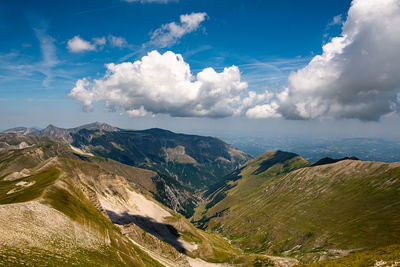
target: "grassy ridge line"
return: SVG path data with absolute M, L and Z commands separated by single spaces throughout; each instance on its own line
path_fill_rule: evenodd
M 61 256 L 53 251 L 40 250 L 39 248 L 29 247 L 24 248 L 4 246 L 1 250 L 1 256 L 4 260 L 3 262 L 13 263 L 13 265 L 33 265 L 52 266 L 57 265 L 66 266 L 72 264 L 77 264 L 81 266 L 161 266 L 158 262 L 154 260 L 129 241 L 120 233 L 119 229 L 112 224 L 91 202 L 76 185 L 81 182 L 67 170 L 62 170 L 60 162 L 64 160 L 59 158 L 46 161 L 35 168 L 36 173 L 30 176 L 11 181 L 3 180 L 0 181 L 0 190 L 1 194 L 0 203 L 3 205 L 28 202 L 34 200 L 46 203 L 63 214 L 67 216 L 64 220 L 69 220 L 77 222 L 88 231 L 97 235 L 101 235 L 103 240 L 110 240 L 102 246 L 94 250 L 83 249 L 78 247 L 69 249 L 65 251 L 65 255 Z M 60 176 L 62 171 L 65 171 L 65 175 Z M 9 161 L 11 163 L 22 164 L 18 162 Z M 22 159 L 18 156 L 15 160 Z M 50 242 L 58 242 L 56 239 Z M 14 255 L 18 256 L 16 261 Z

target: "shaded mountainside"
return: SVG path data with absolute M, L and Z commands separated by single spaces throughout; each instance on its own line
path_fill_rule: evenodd
M 73 139 L 72 145 L 97 155 L 110 158 L 129 165 L 147 168 L 154 170 L 165 175 L 173 177 L 184 184 L 192 186 L 195 189 L 203 188 L 218 182 L 220 177 L 222 177 L 250 159 L 251 157 L 216 138 L 182 134 L 177 134 L 169 131 L 158 129 L 148 129 L 150 130 L 138 131 L 123 130 L 112 132 L 103 132 L 86 130 L 82 130 L 72 135 Z
M 400 163 L 365 162 L 357 160 L 343 160 L 335 163 L 309 167 L 311 163 L 292 153 L 277 151 L 264 154 L 248 163 L 239 170 L 226 177 L 226 181 L 217 188 L 213 188 L 208 194 L 208 200 L 200 205 L 192 219 L 199 226 L 222 234 L 246 251 L 257 253 L 268 253 L 295 257 L 305 262 L 341 255 L 352 250 L 380 247 L 400 242 Z
M 31 137 L 15 134 L 0 135 L 0 140 L 4 145 L 0 150 L 0 244 L 0 266 L 20 265 L 103 266 L 177 266 L 204 265 L 205 261 L 246 264 L 255 257 L 249 257 L 217 235 L 208 233 L 196 228 L 180 214 L 157 202 L 151 192 L 156 186 L 152 180 L 154 172 L 129 166 L 107 159 L 78 154 L 67 145 L 45 137 Z M 256 260 L 269 260 L 264 256 L 260 256 Z M 22 141 L 26 144 L 21 148 Z

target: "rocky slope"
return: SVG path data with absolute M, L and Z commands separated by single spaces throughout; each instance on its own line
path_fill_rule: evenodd
M 343 255 L 353 250 L 380 247 L 400 242 L 400 163 L 365 162 L 358 160 L 343 160 L 333 163 L 310 167 L 311 164 L 295 154 L 275 151 L 260 156 L 239 170 L 226 177 L 226 181 L 209 192 L 208 200 L 197 208 L 196 213 L 193 219 L 199 226 L 223 234 L 247 252 L 264 253 L 294 257 L 304 262 Z

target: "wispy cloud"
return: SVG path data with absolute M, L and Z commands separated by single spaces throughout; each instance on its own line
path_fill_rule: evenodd
M 156 29 L 151 35 L 151 40 L 145 45 L 149 46 L 153 46 L 161 48 L 168 47 L 173 45 L 181 38 L 185 35 L 192 32 L 197 30 L 202 22 L 206 19 L 207 14 L 204 12 L 197 13 L 185 14 L 180 16 L 180 23 L 172 22 L 167 24 L 163 24 L 160 28 Z
M 308 57 L 298 57 L 294 58 L 276 58 L 265 60 L 250 59 L 246 59 L 249 63 L 238 64 L 238 66 L 241 70 L 243 74 L 243 79 L 249 82 L 249 87 L 254 89 L 274 86 L 273 90 L 279 91 L 283 85 L 287 82 L 287 78 L 290 73 L 291 72 L 303 67 L 309 62 L 310 58 Z
M 204 12 L 200 12 L 196 13 L 194 12 L 190 14 L 184 14 L 180 15 L 180 22 L 171 22 L 163 25 L 150 33 L 150 40 L 134 51 L 122 57 L 119 61 L 124 61 L 136 55 L 144 54 L 146 51 L 150 50 L 163 48 L 170 47 L 174 45 L 185 35 L 193 32 L 199 29 L 202 22 L 204 22 L 207 18 L 207 14 Z
M 334 16 L 331 21 L 328 25 L 328 26 L 341 25 L 344 23 L 344 22 L 342 14 L 340 14 L 335 16 Z
M 56 53 L 55 39 L 47 33 L 47 23 L 43 22 L 41 27 L 34 27 L 34 31 L 36 36 L 39 41 L 42 58 L 41 62 L 35 64 L 36 69 L 40 72 L 46 76 L 42 83 L 44 87 L 49 87 L 50 84 L 54 76 L 52 70 L 59 62 Z
M 118 47 L 120 48 L 128 46 L 128 43 L 125 38 L 117 36 L 111 35 L 108 36 L 108 41 L 109 41 L 112 47 Z
M 49 26 L 46 20 L 37 14 L 27 13 L 27 18 L 31 25 L 36 37 L 39 42 L 40 55 L 40 59 L 37 59 L 31 55 L 26 55 L 17 50 L 10 51 L 12 52 L 0 54 L 0 83 L 5 83 L 15 81 L 24 81 L 41 82 L 44 88 L 51 88 L 53 80 L 57 77 L 72 79 L 72 77 L 63 69 L 58 68 L 61 62 L 58 58 L 57 55 L 56 39 L 49 34 L 48 31 Z

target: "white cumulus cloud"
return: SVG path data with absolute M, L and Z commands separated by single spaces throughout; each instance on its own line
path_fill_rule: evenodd
M 190 33 L 197 30 L 202 22 L 206 19 L 207 14 L 203 12 L 199 13 L 184 14 L 180 16 L 180 23 L 173 22 L 163 25 L 159 28 L 154 31 L 151 36 L 151 39 L 148 44 L 153 45 L 160 48 L 169 47 L 176 43 L 176 42 L 186 34 Z
M 290 75 L 288 81 L 288 87 L 281 96 L 278 110 L 286 119 L 310 119 L 319 117 L 354 118 L 366 121 L 371 120 L 377 120 L 383 115 L 399 109 L 400 78 L 400 0 L 353 0 L 346 20 L 343 25 L 341 35 L 332 39 L 323 46 L 323 54 L 314 57 L 307 66 Z M 336 18 L 336 22 L 341 19 Z
M 87 51 L 92 51 L 96 50 L 96 45 L 91 43 L 91 42 L 85 40 L 78 36 L 75 36 L 67 42 L 67 46 L 69 51 L 73 53 L 77 53 Z
M 272 103 L 267 104 L 257 105 L 248 109 L 246 112 L 246 116 L 249 118 L 257 119 L 274 118 L 278 118 L 282 116 L 277 112 L 277 110 L 280 106 L 274 101 L 270 102 Z
M 107 72 L 102 79 L 91 81 L 87 79 L 80 79 L 68 95 L 80 102 L 87 111 L 91 110 L 94 102 L 105 101 L 107 107 L 113 110 L 123 110 L 130 116 L 142 116 L 147 113 L 158 114 L 167 114 L 178 117 L 227 117 L 235 114 L 242 105 L 241 94 L 246 92 L 247 83 L 242 81 L 239 69 L 235 66 L 227 67 L 221 72 L 217 72 L 212 68 L 204 69 L 196 75 L 192 75 L 190 67 L 183 59 L 181 55 L 168 51 L 161 55 L 158 51 L 152 51 L 141 59 L 134 62 L 126 62 L 118 64 L 111 63 L 107 65 Z

